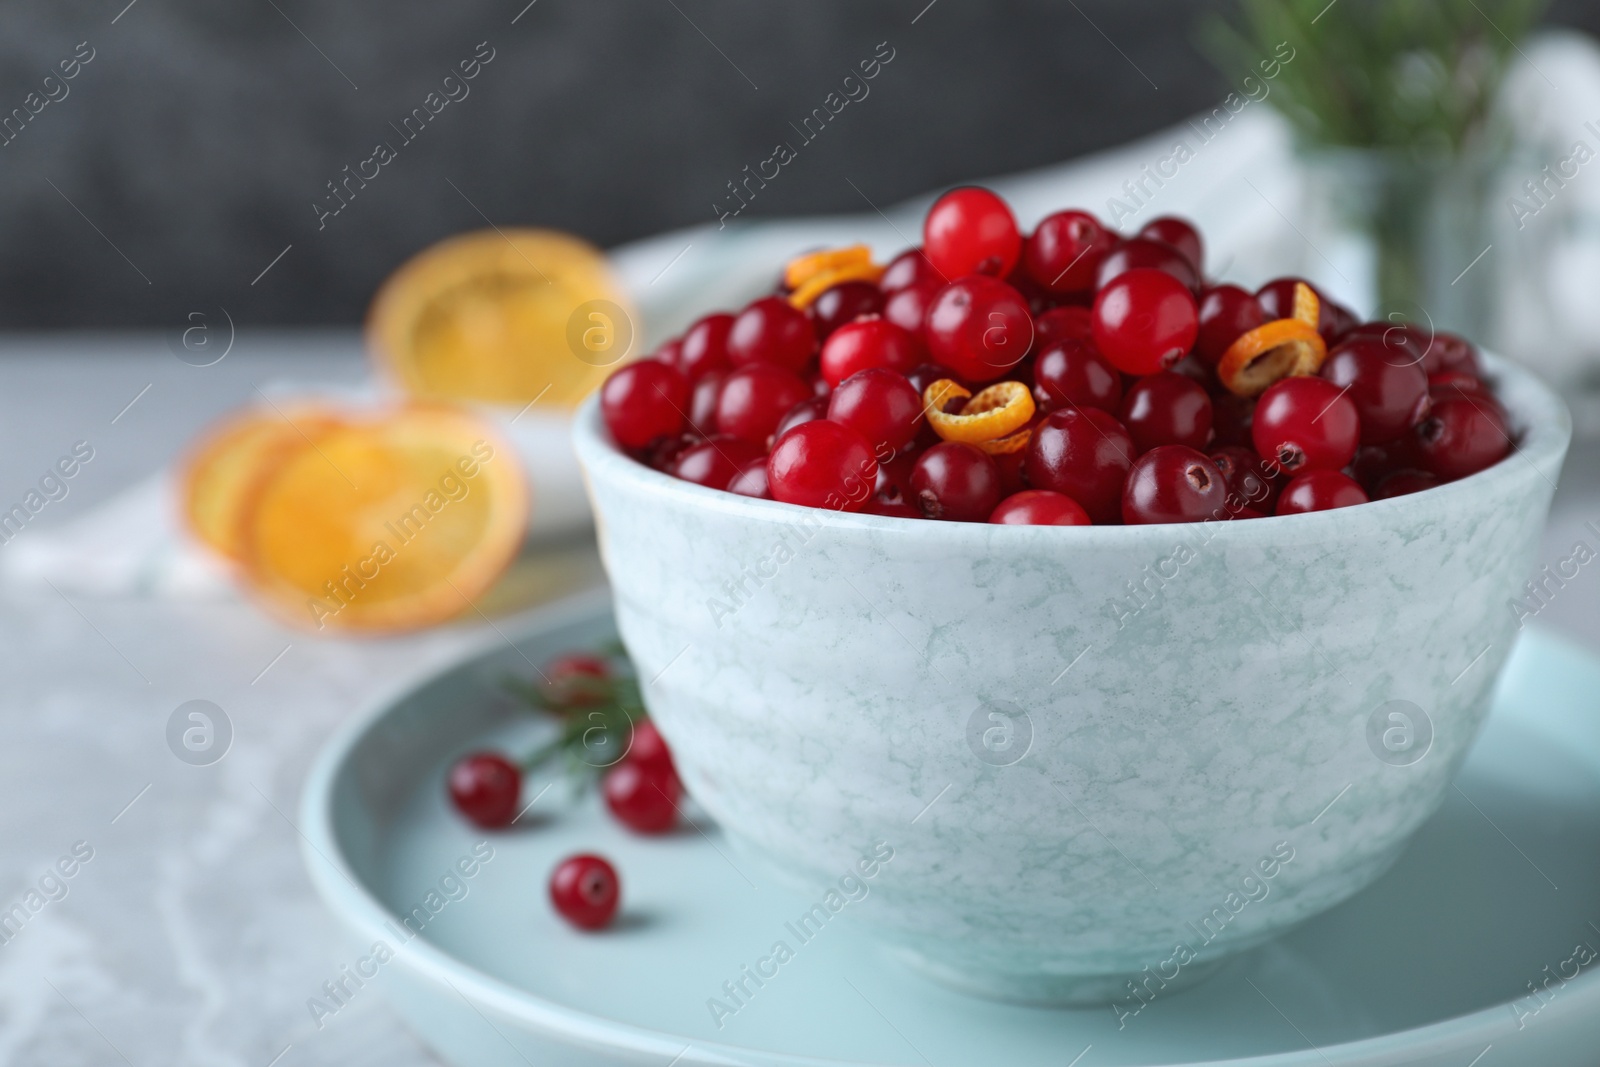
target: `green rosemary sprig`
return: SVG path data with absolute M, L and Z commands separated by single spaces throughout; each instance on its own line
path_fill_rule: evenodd
M 525 755 L 519 762 L 525 771 L 533 771 L 561 757 L 567 774 L 579 791 L 626 754 L 635 724 L 649 717 L 640 695 L 639 685 L 620 642 L 612 642 L 597 652 L 607 660 L 611 672 L 605 677 L 574 673 L 551 681 L 543 679 L 531 681 L 509 675 L 503 681 L 504 688 L 532 708 L 556 718 L 559 730 L 554 738 Z

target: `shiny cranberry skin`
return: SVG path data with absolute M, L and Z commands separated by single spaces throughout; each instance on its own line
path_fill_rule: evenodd
M 719 433 L 742 438 L 764 448 L 782 419 L 798 404 L 814 396 L 810 385 L 796 373 L 777 364 L 763 362 L 743 366 L 728 373 L 724 379 L 716 404 L 716 425 Z
M 838 328 L 862 316 L 880 314 L 883 308 L 884 296 L 877 286 L 865 281 L 847 281 L 838 284 L 821 293 L 812 304 L 809 311 L 818 339 L 824 341 Z
M 1136 268 L 1124 272 L 1097 293 L 1092 311 L 1093 336 L 1099 351 L 1118 369 L 1128 374 L 1145 375 L 1167 368 L 1187 354 L 1195 342 L 1198 325 L 1197 307 L 1191 292 L 1169 273 L 1151 268 Z
M 1140 229 L 1137 236 L 1166 244 L 1183 254 L 1198 274 L 1203 268 L 1203 241 L 1195 225 L 1179 216 L 1162 216 L 1152 220 Z
M 670 474 L 679 456 L 692 447 L 702 442 L 705 437 L 695 433 L 682 433 L 659 439 L 641 454 L 641 458 L 650 468 Z
M 669 749 L 664 739 L 652 721 L 648 718 L 635 721 L 632 726 L 630 745 L 625 757 L 627 761 L 649 766 L 664 767 L 675 771 L 673 760 Z
M 1432 339 L 1423 331 L 1408 323 L 1374 321 L 1355 325 L 1341 336 L 1340 345 L 1361 341 L 1377 342 L 1383 346 L 1386 358 L 1390 363 L 1422 365 L 1425 372 L 1427 353 Z
M 771 499 L 766 470 L 766 456 L 742 464 L 726 485 L 726 491 L 739 495 L 760 499 Z
M 691 389 L 689 408 L 689 428 L 701 436 L 710 436 L 717 431 L 716 408 L 724 377 L 724 372 L 714 371 L 705 374 L 695 381 Z
M 1011 272 L 1021 254 L 1022 240 L 1015 220 L 1007 204 L 991 191 L 978 187 L 964 187 L 945 193 L 930 209 L 924 221 L 923 253 L 942 278 L 953 281 L 977 272 L 1001 279 Z
M 920 342 L 923 338 L 923 326 L 928 308 L 946 284 L 936 278 L 916 283 L 887 295 L 882 314 L 884 319 L 904 329 Z
M 1140 457 L 1129 470 L 1123 492 L 1121 508 L 1123 520 L 1128 525 L 1189 522 L 1226 517 L 1226 486 L 1222 475 L 1207 456 L 1187 446 L 1165 445 L 1151 450 Z
M 1454 334 L 1440 332 L 1435 334 L 1424 351 L 1424 368 L 1430 375 L 1445 372 L 1456 372 L 1478 376 L 1481 371 L 1475 347 L 1469 342 Z
M 591 854 L 579 854 L 563 860 L 552 873 L 549 884 L 549 895 L 556 912 L 573 925 L 586 930 L 598 930 L 609 924 L 620 903 L 620 882 L 614 868 L 604 858 Z
M 1120 517 L 1123 486 L 1135 454 L 1135 445 L 1129 433 L 1115 417 L 1096 408 L 1067 408 L 1050 413 L 1036 425 L 1026 451 L 1023 469 L 1029 487 L 1063 493 L 1080 504 L 1095 524 L 1115 523 Z
M 1427 375 L 1429 396 L 1439 396 L 1459 394 L 1466 394 L 1491 400 L 1498 404 L 1487 384 L 1474 375 L 1455 371 L 1445 371 Z
M 1033 320 L 1025 301 L 1012 287 L 997 279 L 979 275 L 960 279 L 943 288 L 928 308 L 924 322 L 924 338 L 933 360 L 950 367 L 970 383 L 992 382 L 1022 360 L 1033 344 Z
M 688 398 L 688 383 L 680 372 L 662 363 L 646 360 L 623 366 L 609 376 L 601 390 L 601 412 L 608 429 L 619 445 L 627 449 L 644 449 L 658 439 L 681 433 L 684 429 Z
M 1486 468 L 1503 459 L 1510 449 L 1510 440 L 1505 421 L 1497 406 L 1466 395 L 1444 396 L 1434 401 L 1431 412 L 1414 430 L 1413 444 L 1417 458 L 1424 469 L 1446 481 L 1462 478 Z
M 920 248 L 910 248 L 897 255 L 888 265 L 877 285 L 884 294 L 894 293 L 914 285 L 931 282 L 941 286 L 947 282 L 942 278 L 927 259 Z
M 680 368 L 681 360 L 682 337 L 671 339 L 663 343 L 649 358 L 676 368 Z
M 1210 438 L 1212 427 L 1212 403 L 1204 388 L 1188 377 L 1171 371 L 1165 371 L 1139 378 L 1128 390 L 1122 401 L 1118 416 L 1133 438 L 1140 453 L 1159 446 L 1178 444 L 1197 449 L 1204 447 Z
M 652 764 L 631 759 L 625 759 L 606 771 L 601 783 L 601 791 L 606 806 L 617 819 L 630 829 L 642 834 L 660 834 L 672 829 L 678 821 L 677 803 L 683 791 L 678 777 L 670 765 Z
M 910 486 L 916 504 L 927 518 L 969 522 L 985 522 L 999 503 L 1002 493 L 1000 473 L 992 457 L 973 445 L 947 440 L 930 448 L 918 459 L 911 475 Z
M 865 436 L 879 457 L 896 452 L 911 444 L 923 422 L 922 397 L 903 374 L 880 366 L 857 372 L 842 382 L 830 397 L 827 418 L 853 428 Z
M 1098 352 L 1091 339 L 1081 338 L 1058 341 L 1040 351 L 1034 362 L 1034 394 L 1039 407 L 1047 411 L 1062 407 L 1087 406 L 1115 412 L 1123 393 L 1121 374 Z
M 857 431 L 826 418 L 803 423 L 784 434 L 777 442 L 768 459 L 769 490 L 775 500 L 798 505 L 844 511 L 860 511 L 871 498 L 878 467 L 870 442 Z
M 678 368 L 691 382 L 711 371 L 725 370 L 729 366 L 728 339 L 734 320 L 732 314 L 717 312 L 697 320 L 683 336 L 678 355 Z
M 1036 283 L 1050 293 L 1069 293 L 1093 290 L 1099 263 L 1117 242 L 1115 234 L 1106 230 L 1094 216 L 1082 211 L 1070 210 L 1052 214 L 1041 221 L 1026 243 L 1023 260 L 1026 271 Z
M 790 430 L 801 424 L 826 417 L 830 399 L 828 395 L 813 397 L 797 404 L 786 413 L 773 432 L 774 442 Z
M 1213 449 L 1207 454 L 1223 477 L 1227 492 L 1227 505 L 1230 511 L 1236 512 L 1243 508 L 1252 508 L 1264 514 L 1271 513 L 1279 490 L 1277 480 L 1268 475 L 1259 457 L 1249 448 L 1236 445 L 1224 445 Z
M 1358 339 L 1341 343 L 1330 352 L 1319 371 L 1320 376 L 1335 385 L 1347 389 L 1346 395 L 1354 404 L 1360 420 L 1360 440 L 1362 444 L 1382 444 L 1402 436 L 1427 413 L 1429 399 L 1428 378 L 1419 365 L 1391 361 L 1389 349 L 1380 341 Z
M 761 457 L 764 453 L 763 447 L 743 438 L 724 435 L 717 435 L 688 448 L 677 457 L 670 472 L 680 479 L 714 489 L 726 489 L 731 481 L 745 465 Z
M 1096 289 L 1102 289 L 1113 280 L 1129 270 L 1138 269 L 1158 270 L 1169 274 L 1191 291 L 1199 289 L 1199 276 L 1195 268 L 1183 254 L 1167 244 L 1147 238 L 1137 237 L 1119 243 L 1103 258 L 1096 272 Z
M 821 374 L 833 387 L 860 371 L 874 367 L 892 369 L 903 374 L 916 366 L 922 358 L 922 347 L 915 337 L 900 326 L 881 317 L 870 317 L 841 326 L 823 345 L 820 362 Z
M 1349 331 L 1353 317 L 1349 311 L 1331 301 L 1305 279 L 1290 276 L 1272 280 L 1257 290 L 1256 297 L 1269 320 L 1291 317 L 1293 312 L 1294 286 L 1297 282 L 1305 282 L 1319 298 L 1318 331 L 1329 344 L 1336 335 L 1342 340 Z
M 452 765 L 447 777 L 448 792 L 455 807 L 476 825 L 488 829 L 502 828 L 509 825 L 517 815 L 521 783 L 521 769 L 500 753 L 476 752 L 462 758 Z
M 1239 336 L 1267 322 L 1267 317 L 1254 295 L 1238 286 L 1224 284 L 1210 287 L 1203 292 L 1198 308 L 1198 330 L 1195 351 L 1210 366 L 1215 367 L 1227 350 Z
M 1295 476 L 1283 490 L 1276 505 L 1275 514 L 1282 516 L 1347 507 L 1368 502 L 1369 497 L 1356 481 L 1340 471 L 1329 469 L 1312 469 Z
M 1259 398 L 1252 426 L 1252 438 L 1257 455 L 1277 463 L 1284 471 L 1294 475 L 1309 469 L 1340 470 L 1352 461 L 1359 443 L 1359 418 L 1355 404 L 1337 385 L 1319 377 L 1299 376 L 1281 379 L 1270 386 Z
M 1009 495 L 991 512 L 988 521 L 993 524 L 1082 526 L 1091 524 L 1089 516 L 1076 501 L 1062 493 L 1046 490 L 1026 490 Z
M 1059 341 L 1074 339 L 1092 340 L 1092 316 L 1089 308 L 1080 306 L 1067 306 L 1051 309 L 1035 318 L 1035 349 L 1042 349 Z
M 1434 475 L 1423 471 L 1408 469 L 1403 469 L 1392 473 L 1382 479 L 1372 495 L 1372 499 L 1388 499 L 1421 491 L 1441 484 L 1440 479 Z
M 767 296 L 752 302 L 734 319 L 727 338 L 726 347 L 729 360 L 737 367 L 760 363 L 772 364 L 797 372 L 805 370 L 816 350 L 816 332 L 808 315 L 779 296 Z

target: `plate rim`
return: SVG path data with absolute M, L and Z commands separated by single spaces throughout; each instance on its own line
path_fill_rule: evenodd
M 452 660 L 382 689 L 329 736 L 310 767 L 299 804 L 302 862 L 323 903 L 342 925 L 359 936 L 393 936 L 396 917 L 371 892 L 340 847 L 334 828 L 334 786 L 355 748 L 407 696 L 449 672 L 494 652 L 504 639 L 514 645 L 612 611 L 611 591 L 603 587 L 562 598 L 518 618 L 511 638 L 498 631 L 466 646 Z M 703 1040 L 606 1017 L 551 1001 L 487 974 L 418 935 L 403 942 L 392 962 L 445 996 L 451 991 L 476 1010 L 474 1001 L 549 1038 L 635 1054 L 658 1055 L 684 1063 L 757 1063 L 785 1067 L 885 1067 L 878 1063 L 777 1052 L 756 1047 Z M 1511 1034 L 1513 998 L 1461 1015 L 1357 1040 L 1251 1057 L 1170 1063 L 1168 1067 L 1313 1067 L 1334 1062 L 1336 1067 L 1379 1067 L 1397 1053 L 1415 1056 L 1444 1052 L 1467 1039 L 1491 1045 Z M 1546 1005 L 1562 1021 L 1575 1011 L 1600 1010 L 1600 967 L 1566 982 L 1567 996 Z M 1547 626 L 1529 625 L 1527 639 L 1556 650 L 1563 659 L 1576 655 L 1600 666 L 1594 654 Z

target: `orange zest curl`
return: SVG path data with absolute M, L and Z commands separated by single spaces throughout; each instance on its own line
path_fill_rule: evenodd
M 871 252 L 867 245 L 858 244 L 834 249 L 826 249 L 805 254 L 795 258 L 786 265 L 784 273 L 784 287 L 795 291 L 812 279 L 823 274 L 845 269 L 871 265 Z
M 1246 397 L 1258 396 L 1275 382 L 1284 377 L 1316 374 L 1326 356 L 1326 344 L 1316 328 L 1321 305 L 1315 293 L 1303 283 L 1296 283 L 1292 317 L 1268 322 L 1243 334 L 1232 343 L 1217 365 L 1218 380 L 1234 394 Z
M 1025 446 L 1029 435 L 1028 425 L 1037 408 L 1027 385 L 1016 381 L 996 382 L 975 395 L 953 380 L 941 379 L 929 384 L 923 395 L 925 413 L 929 423 L 942 440 L 975 444 L 994 455 L 1013 452 Z M 944 410 L 954 399 L 966 401 L 955 413 Z

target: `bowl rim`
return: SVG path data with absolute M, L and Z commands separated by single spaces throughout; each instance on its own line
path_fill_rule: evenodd
M 905 539 L 934 537 L 988 543 L 999 537 L 1021 545 L 1059 540 L 1073 546 L 1119 548 L 1170 547 L 1173 532 L 1216 524 L 1207 540 L 1222 539 L 1223 543 L 1252 544 L 1327 540 L 1390 529 L 1397 521 L 1471 500 L 1506 496 L 1535 476 L 1549 482 L 1552 490 L 1573 431 L 1567 406 L 1551 388 L 1524 367 L 1488 352 L 1480 352 L 1486 375 L 1506 411 L 1515 439 L 1507 457 L 1480 472 L 1427 490 L 1352 507 L 1239 522 L 1207 519 L 1189 523 L 1135 525 L 1039 526 L 933 521 L 837 511 L 748 497 L 687 482 L 646 466 L 619 448 L 605 431 L 599 411 L 599 389 L 585 399 L 573 418 L 573 443 L 593 499 L 595 481 L 622 485 L 638 493 L 678 504 L 770 524 L 790 525 L 807 516 L 824 527 Z

